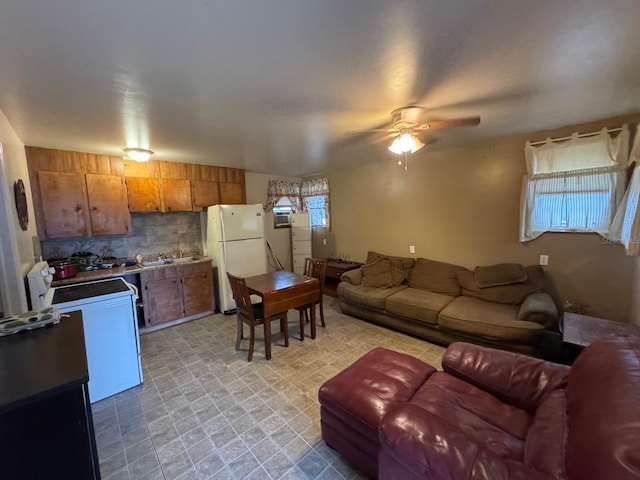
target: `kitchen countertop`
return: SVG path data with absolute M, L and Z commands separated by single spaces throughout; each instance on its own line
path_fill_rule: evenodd
M 177 263 L 170 263 L 146 267 L 140 265 L 136 265 L 127 267 L 120 267 L 104 268 L 82 272 L 78 272 L 76 276 L 71 278 L 52 281 L 52 287 L 63 286 L 115 277 L 119 277 L 132 274 L 137 274 L 145 270 L 158 269 L 174 266 L 188 265 L 207 261 L 211 261 L 211 257 L 197 256 L 191 260 Z

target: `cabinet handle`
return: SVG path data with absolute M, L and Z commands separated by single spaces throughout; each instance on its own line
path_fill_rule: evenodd
M 90 210 L 95 211 L 97 210 L 97 207 L 93 206 L 95 207 L 91 207 L 93 208 Z

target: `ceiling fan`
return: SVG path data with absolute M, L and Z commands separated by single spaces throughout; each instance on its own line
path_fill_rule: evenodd
M 480 116 L 445 120 L 434 120 L 426 122 L 422 122 L 422 116 L 426 109 L 418 106 L 407 106 L 396 109 L 391 112 L 392 120 L 392 124 L 391 128 L 376 128 L 357 133 L 381 132 L 388 133 L 391 137 L 395 137 L 393 143 L 388 147 L 390 151 L 397 154 L 408 153 L 413 153 L 421 148 L 425 145 L 419 137 L 419 134 L 427 130 L 466 126 L 477 126 L 480 122 Z

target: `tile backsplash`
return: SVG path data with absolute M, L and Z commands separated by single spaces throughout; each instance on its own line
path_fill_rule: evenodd
M 131 213 L 133 235 L 125 236 L 110 236 L 46 240 L 42 241 L 42 253 L 43 259 L 59 258 L 66 258 L 79 251 L 89 251 L 99 256 L 105 247 L 113 250 L 113 256 L 120 258 L 131 258 L 139 254 L 146 260 L 155 259 L 161 254 L 169 256 L 177 255 L 180 250 L 186 256 L 199 255 L 203 254 L 200 213 L 194 212 L 178 212 L 174 213 Z

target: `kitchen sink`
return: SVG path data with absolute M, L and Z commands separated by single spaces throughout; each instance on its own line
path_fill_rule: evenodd
M 171 262 L 174 263 L 182 263 L 189 262 L 194 260 L 194 257 L 183 257 L 181 258 L 175 258 L 171 259 Z
M 142 262 L 142 266 L 147 267 L 157 266 L 166 264 L 171 263 L 171 261 L 163 259 L 159 259 L 161 260 Z

